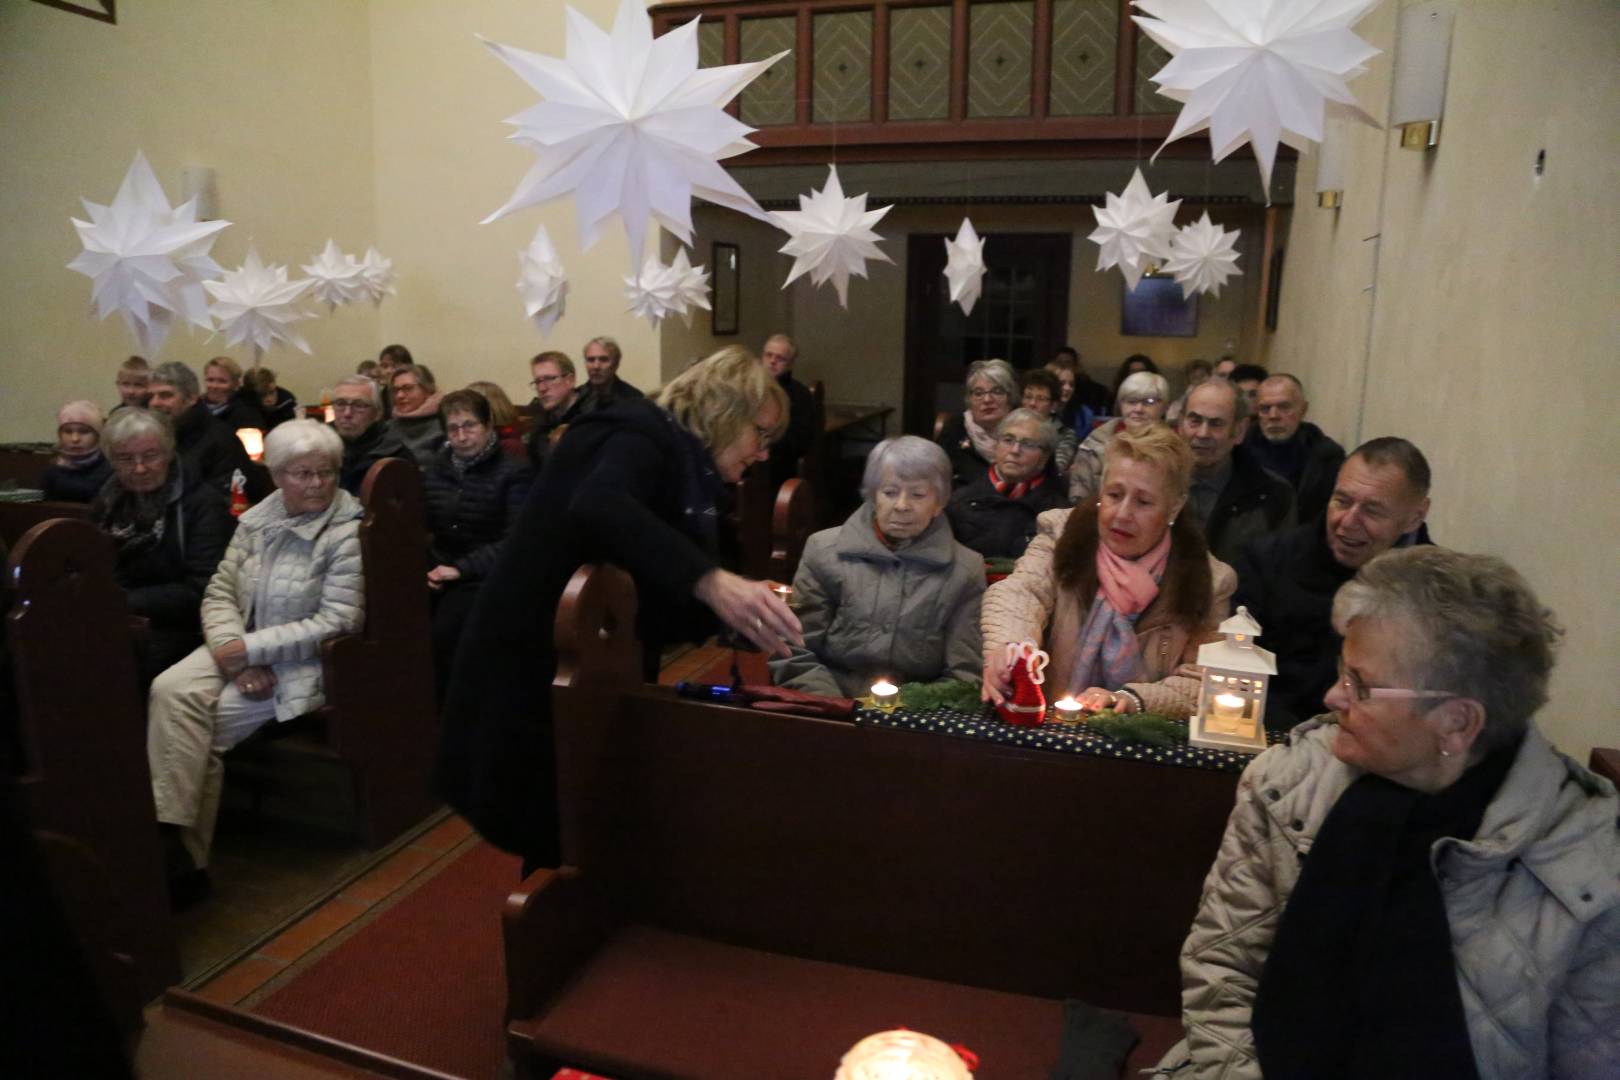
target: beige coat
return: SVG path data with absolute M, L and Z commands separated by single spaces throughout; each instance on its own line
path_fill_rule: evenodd
M 1195 662 L 1198 645 L 1221 638 L 1215 627 L 1228 616 L 1237 577 L 1229 566 L 1205 554 L 1190 522 L 1174 530 L 1171 559 L 1160 594 L 1135 623 L 1147 678 L 1126 685 L 1141 695 L 1147 710 L 1180 719 L 1191 715 L 1197 703 L 1200 682 L 1196 674 L 1176 674 L 1181 665 Z M 1087 688 L 1065 685 L 1075 661 L 1076 647 L 1094 592 L 1083 597 L 1057 583 L 1058 545 L 1083 543 L 1085 538 L 1065 533 L 1071 517 L 1087 511 L 1062 509 L 1044 512 L 1037 520 L 1037 534 L 1009 577 L 990 586 L 984 597 L 981 626 L 986 663 L 1002 663 L 1006 644 L 1032 639 L 1049 653 L 1047 698 Z M 1183 593 L 1203 576 L 1194 573 L 1193 559 L 1207 559 L 1208 603 Z M 1194 622 L 1177 612 L 1203 606 L 1204 616 Z M 1094 556 L 1095 546 L 1072 553 L 1078 561 Z M 1089 532 L 1094 545 L 1095 528 Z

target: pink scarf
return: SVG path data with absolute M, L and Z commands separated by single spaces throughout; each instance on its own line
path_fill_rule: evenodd
M 1114 553 L 1099 539 L 1096 557 L 1096 567 L 1100 591 L 1114 610 L 1125 616 L 1137 616 L 1156 598 L 1171 548 L 1171 537 L 1168 528 L 1156 546 L 1136 559 L 1126 559 Z
M 1116 555 L 1099 539 L 1096 557 L 1098 588 L 1080 631 L 1068 687 L 1073 694 L 1095 685 L 1114 690 L 1143 677 L 1144 667 L 1135 630 L 1135 620 L 1156 598 L 1172 544 L 1168 529 L 1157 546 L 1133 561 Z

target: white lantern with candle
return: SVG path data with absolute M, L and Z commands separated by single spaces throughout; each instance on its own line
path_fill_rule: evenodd
M 1263 720 L 1269 677 L 1277 673 L 1274 654 L 1254 644 L 1262 629 L 1243 606 L 1218 628 L 1226 640 L 1201 645 L 1197 660 L 1203 671 L 1198 707 L 1191 720 L 1189 741 L 1196 746 L 1244 751 L 1261 751 L 1267 747 Z
M 972 1073 L 957 1051 L 939 1039 L 917 1031 L 898 1029 L 872 1035 L 862 1040 L 843 1056 L 833 1080 L 972 1080 Z

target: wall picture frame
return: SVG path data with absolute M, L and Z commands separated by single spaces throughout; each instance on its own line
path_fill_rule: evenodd
M 713 291 L 713 305 L 711 311 L 711 332 L 715 337 L 739 334 L 740 304 L 740 246 L 734 243 L 717 241 L 712 244 L 711 260 Z
M 1133 291 L 1121 278 L 1121 335 L 1153 337 L 1196 337 L 1198 330 L 1198 293 L 1184 298 L 1180 284 L 1168 275 L 1143 276 Z

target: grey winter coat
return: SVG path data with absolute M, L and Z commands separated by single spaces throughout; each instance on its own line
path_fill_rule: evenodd
M 249 666 L 270 666 L 276 677 L 276 720 L 290 720 L 324 704 L 320 648 L 325 639 L 362 628 L 364 595 L 359 526 L 364 511 L 356 498 L 339 489 L 326 511 L 288 518 L 280 490 L 243 514 L 225 554 L 204 595 L 201 614 L 207 647 L 212 651 L 234 640 L 244 641 Z
M 839 527 L 814 533 L 807 541 L 793 585 L 806 643 L 789 658 L 770 661 L 773 683 L 809 692 L 850 697 L 865 694 L 875 680 L 883 676 L 896 683 L 954 678 L 977 683 L 982 675 L 978 611 L 985 584 L 983 557 L 956 543 L 943 513 L 914 541 L 892 552 L 875 535 L 872 504 L 866 502 Z
M 1430 857 L 1444 899 L 1468 1032 L 1481 1079 L 1615 1077 L 1620 1055 L 1620 805 L 1614 787 L 1556 751 L 1533 724 L 1473 840 L 1440 839 Z M 1328 813 L 1361 771 L 1339 762 L 1330 749 L 1338 725 L 1325 715 L 1294 728 L 1289 743 L 1268 749 L 1245 769 L 1221 848 L 1206 880 L 1200 908 L 1182 953 L 1184 1019 L 1193 1066 L 1172 1074 L 1180 1078 L 1259 1078 L 1249 1021 L 1256 989 L 1280 916 L 1299 878 L 1303 861 Z M 1161 1067 L 1172 1066 L 1185 1048 L 1178 1047 Z

